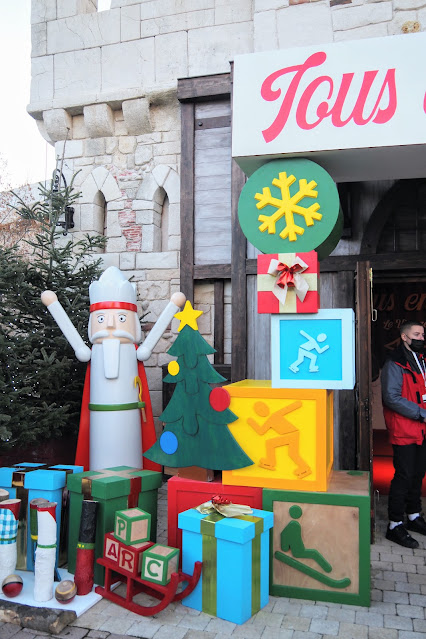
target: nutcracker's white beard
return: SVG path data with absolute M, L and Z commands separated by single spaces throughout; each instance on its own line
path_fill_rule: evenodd
M 102 343 L 103 352 L 104 370 L 105 377 L 108 379 L 117 379 L 119 371 L 120 353 L 120 346 L 121 344 L 119 339 L 105 339 Z
M 135 336 L 129 332 L 119 329 L 112 331 L 113 338 L 110 337 L 110 332 L 106 330 L 101 330 L 92 335 L 89 334 L 89 340 L 93 343 L 98 339 L 102 339 L 101 343 L 103 350 L 104 372 L 106 379 L 114 379 L 118 378 L 120 358 L 120 339 L 113 339 L 116 338 L 125 338 L 134 344 L 135 340 Z

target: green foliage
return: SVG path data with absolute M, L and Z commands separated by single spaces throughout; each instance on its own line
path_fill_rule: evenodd
M 21 200 L 17 211 L 22 218 L 35 221 L 35 232 L 21 242 L 21 247 L 0 248 L 0 450 L 5 451 L 8 447 L 23 446 L 77 432 L 84 376 L 86 365 L 78 362 L 73 351 L 48 311 L 41 303 L 40 296 L 44 290 L 52 290 L 56 292 L 61 303 L 74 325 L 82 336 L 86 335 L 89 315 L 88 285 L 99 277 L 101 260 L 94 254 L 104 247 L 104 237 L 86 235 L 76 241 L 72 235 L 65 236 L 56 223 L 64 216 L 65 208 L 72 205 L 80 195 L 74 191 L 73 180 L 69 186 L 60 188 L 54 193 L 40 185 L 40 201 L 30 206 Z M 22 258 L 23 242 L 28 258 Z

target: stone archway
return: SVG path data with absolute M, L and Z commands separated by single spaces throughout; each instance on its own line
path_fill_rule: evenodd
M 144 224 L 151 224 L 152 230 L 151 245 L 149 248 L 147 242 L 142 241 L 142 250 L 161 251 L 165 252 L 178 250 L 180 246 L 180 179 L 178 173 L 172 168 L 166 165 L 158 165 L 144 179 L 137 193 L 133 206 L 137 213 L 137 218 Z M 167 233 L 163 233 L 163 243 L 161 229 L 165 221 L 163 217 L 163 207 L 166 197 L 168 201 L 167 224 Z
M 375 208 L 368 222 L 363 235 L 360 252 L 363 255 L 369 254 L 420 251 L 426 249 L 426 178 L 406 180 L 399 180 L 386 192 Z
M 80 226 L 82 231 L 93 231 L 104 236 L 105 226 L 105 209 L 108 203 L 122 199 L 122 194 L 113 175 L 104 166 L 99 166 L 92 171 L 85 179 L 81 187 L 81 195 L 79 199 L 79 203 L 81 208 L 81 219 Z

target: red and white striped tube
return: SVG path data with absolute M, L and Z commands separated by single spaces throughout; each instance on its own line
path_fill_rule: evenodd
M 56 508 L 57 504 L 53 501 L 37 507 L 37 519 L 38 535 L 35 564 L 34 593 L 34 599 L 39 602 L 48 601 L 54 597 L 54 572 L 56 557 L 57 527 L 56 526 Z
M 0 585 L 6 577 L 15 572 L 17 559 L 17 546 L 16 541 L 18 529 L 19 517 L 19 512 L 21 504 L 21 499 L 8 499 L 0 502 Z

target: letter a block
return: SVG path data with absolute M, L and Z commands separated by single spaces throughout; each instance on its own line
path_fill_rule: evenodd
M 294 490 L 323 491 L 327 490 L 327 484 L 333 461 L 333 391 L 314 389 L 285 389 L 271 388 L 270 380 L 244 380 L 225 387 L 231 396 L 230 409 L 239 417 L 227 427 L 242 448 L 253 461 L 253 465 L 238 469 L 223 471 L 222 479 L 223 485 L 250 486 Z
M 148 541 L 132 545 L 127 545 L 117 540 L 112 533 L 105 533 L 104 554 L 104 558 L 118 565 L 117 568 L 121 572 L 126 572 L 134 576 L 138 576 L 141 571 L 143 552 L 154 545 L 153 542 Z
M 360 471 L 333 471 L 327 492 L 305 492 L 264 489 L 263 494 L 263 508 L 273 512 L 274 516 L 271 555 L 271 568 L 270 591 L 271 595 L 365 606 L 370 606 L 370 504 L 369 473 Z
M 114 537 L 112 533 L 106 533 L 104 540 L 104 557 L 110 561 L 118 564 L 119 556 L 119 550 L 120 542 Z
M 163 585 L 169 583 L 172 573 L 178 572 L 179 553 L 178 549 L 158 544 L 156 544 L 143 553 L 141 579 Z
M 115 519 L 114 534 L 117 539 L 128 545 L 131 545 L 143 542 L 149 540 L 151 525 L 151 515 L 148 513 L 138 508 L 134 508 L 130 509 L 117 511 L 115 515 Z

